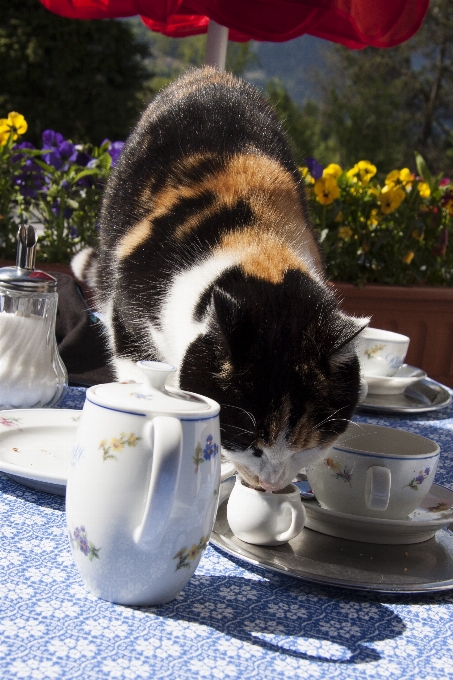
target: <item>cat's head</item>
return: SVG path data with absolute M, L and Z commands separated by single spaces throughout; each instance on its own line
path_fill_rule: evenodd
M 223 451 L 247 482 L 272 490 L 284 487 L 299 471 L 313 460 L 345 430 L 357 404 L 361 387 L 359 363 L 355 351 L 355 338 L 368 323 L 368 319 L 355 319 L 340 312 L 333 294 L 322 284 L 300 271 L 289 270 L 279 285 L 247 277 L 236 268 L 226 272 L 206 294 L 205 305 L 206 333 L 199 336 L 188 348 L 180 373 L 180 387 L 211 397 L 219 402 Z

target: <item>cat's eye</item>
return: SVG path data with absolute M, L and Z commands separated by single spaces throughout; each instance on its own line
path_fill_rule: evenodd
M 259 458 L 262 457 L 263 453 L 263 450 L 257 447 L 254 447 L 252 451 L 252 455 Z

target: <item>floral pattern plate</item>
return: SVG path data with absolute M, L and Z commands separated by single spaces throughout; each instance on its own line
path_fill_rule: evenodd
M 0 411 L 0 471 L 15 481 L 34 489 L 60 495 L 65 495 L 68 466 L 78 423 L 81 415 L 81 411 L 72 409 L 24 409 L 22 410 L 8 410 Z
M 369 543 L 382 544 L 396 544 L 401 545 L 418 543 L 428 540 L 433 537 L 437 530 L 453 523 L 453 491 L 441 486 L 433 484 L 429 493 L 421 505 L 404 520 L 396 520 L 362 517 L 336 512 L 322 508 L 316 500 L 303 500 L 307 515 L 306 527 L 331 536 Z

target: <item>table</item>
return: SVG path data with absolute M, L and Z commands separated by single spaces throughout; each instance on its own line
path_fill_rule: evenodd
M 86 592 L 71 557 L 65 526 L 64 499 L 28 489 L 0 475 L 0 676 L 3 680 L 21 678 L 36 680 L 54 679 L 151 678 L 262 679 L 310 678 L 385 679 L 453 679 L 453 591 L 424 595 L 391 596 L 318 586 L 249 565 L 209 545 L 196 572 L 182 593 L 172 603 L 156 608 L 128 608 L 99 600 Z M 453 489 L 453 405 L 441 411 L 417 416 L 356 416 L 354 420 L 403 428 L 437 440 L 442 450 L 436 482 Z M 64 408 L 82 408 L 85 390 L 71 387 L 60 406 Z

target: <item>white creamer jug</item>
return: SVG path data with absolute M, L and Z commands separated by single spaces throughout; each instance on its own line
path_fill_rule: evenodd
M 171 365 L 141 360 L 138 364 L 143 373 L 143 383 L 112 383 L 89 388 L 77 433 L 69 467 L 66 497 L 67 526 L 73 557 L 87 589 L 96 596 L 119 604 L 150 606 L 164 603 L 175 597 L 184 587 L 194 572 L 209 539 L 217 509 L 220 478 L 220 454 L 219 405 L 210 399 L 164 386 L 167 376 L 175 370 Z

